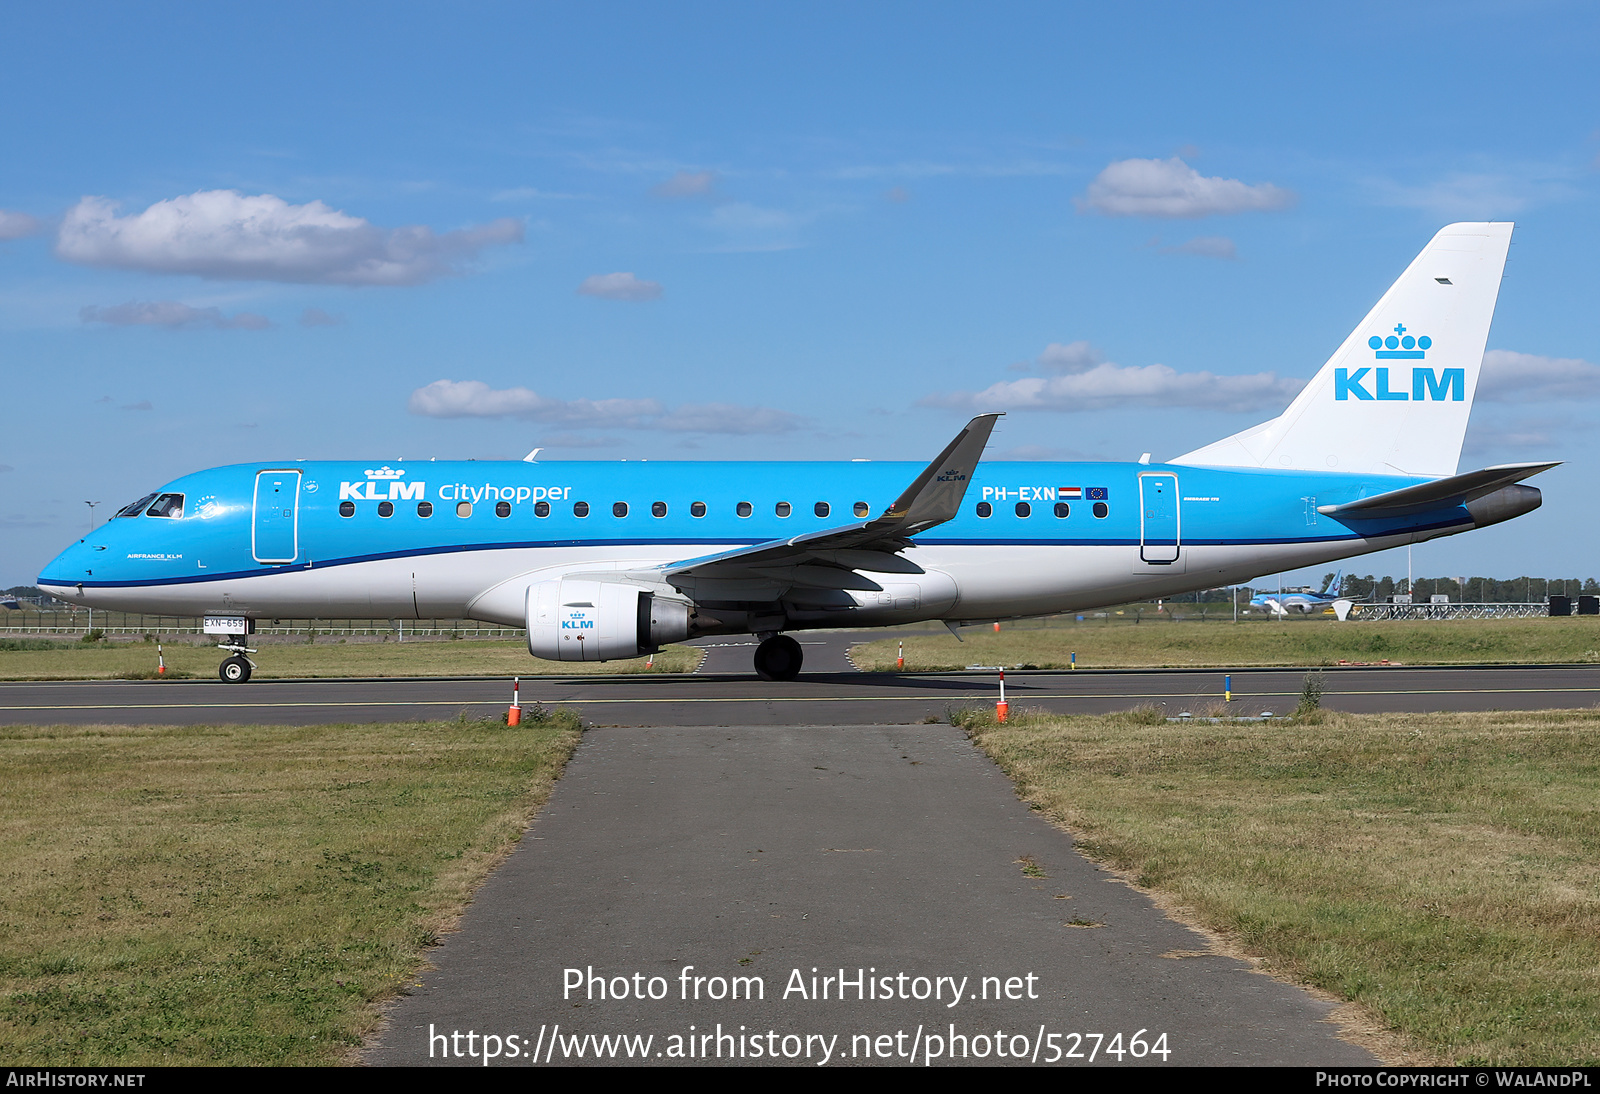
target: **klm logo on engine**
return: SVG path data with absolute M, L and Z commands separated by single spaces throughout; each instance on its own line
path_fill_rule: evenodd
M 1380 365 L 1355 369 L 1339 368 L 1335 370 L 1334 395 L 1336 401 L 1355 399 L 1361 401 L 1465 401 L 1465 370 L 1461 368 L 1434 369 L 1423 367 L 1410 368 L 1409 385 L 1404 377 L 1405 370 Z M 1423 360 L 1433 344 L 1431 337 L 1410 335 L 1403 324 L 1397 324 L 1393 333 L 1385 337 L 1373 336 L 1367 341 L 1377 360 Z
M 365 471 L 366 478 L 365 482 L 341 482 L 339 500 L 418 500 L 423 499 L 426 483 L 422 481 L 407 483 L 400 481 L 407 472 L 386 467 Z

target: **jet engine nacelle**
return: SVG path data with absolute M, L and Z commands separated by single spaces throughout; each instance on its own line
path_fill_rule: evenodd
M 535 657 L 557 661 L 598 661 L 631 658 L 658 651 L 662 645 L 682 641 L 689 636 L 690 605 L 684 601 L 659 597 L 651 589 L 631 583 L 580 578 L 564 578 L 530 584 L 526 594 L 526 620 L 529 652 Z

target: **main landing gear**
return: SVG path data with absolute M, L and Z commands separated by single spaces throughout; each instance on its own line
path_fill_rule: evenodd
M 245 655 L 257 651 L 244 645 L 247 635 L 229 635 L 227 642 L 218 644 L 219 649 L 229 651 L 233 654 L 222 661 L 218 671 L 219 678 L 225 683 L 243 683 L 249 680 L 255 664 Z
M 799 642 L 785 635 L 774 635 L 761 642 L 754 655 L 754 668 L 761 679 L 772 681 L 784 681 L 793 680 L 799 675 L 803 661 L 803 652 Z

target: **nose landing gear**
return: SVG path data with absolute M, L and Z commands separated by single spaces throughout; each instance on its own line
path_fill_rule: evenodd
M 775 681 L 793 680 L 799 675 L 803 661 L 803 652 L 799 642 L 785 635 L 774 635 L 761 642 L 754 656 L 754 667 L 759 677 L 764 680 Z
M 233 654 L 222 661 L 218 671 L 219 678 L 225 683 L 243 683 L 249 680 L 255 664 L 245 655 L 257 651 L 245 646 L 246 635 L 230 635 L 227 642 L 218 644 L 219 649 L 229 651 Z

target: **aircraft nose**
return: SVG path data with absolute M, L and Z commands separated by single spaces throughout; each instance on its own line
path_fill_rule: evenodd
M 46 566 L 39 576 L 37 584 L 40 589 L 61 599 L 76 599 L 81 595 L 79 588 L 80 583 L 93 579 L 96 559 L 105 555 L 105 548 L 92 544 L 86 537 L 68 547 Z

